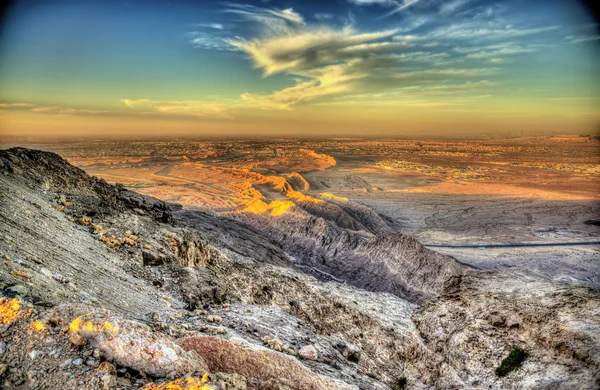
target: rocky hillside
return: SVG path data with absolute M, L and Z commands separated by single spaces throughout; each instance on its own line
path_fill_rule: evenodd
M 398 235 L 354 233 L 308 211 L 299 223 L 284 219 L 259 227 L 252 221 L 188 210 L 111 185 L 85 174 L 54 154 L 18 148 L 0 151 L 0 381 L 0 388 L 31 389 L 296 389 L 505 388 L 568 389 L 597 387 L 600 349 L 600 293 L 593 289 L 560 285 L 519 273 L 466 271 L 447 257 L 423 249 L 416 241 Z M 494 371 L 515 345 L 524 349 L 528 355 L 521 368 L 501 378 Z M 352 283 L 324 282 L 306 273 L 310 266 Z M 280 226 L 287 226 L 289 234 L 282 236 Z
M 330 220 L 312 215 L 297 207 L 274 219 L 268 214 L 235 214 L 237 218 L 267 233 L 282 245 L 283 249 L 295 257 L 297 265 L 321 278 L 333 277 L 333 280 L 346 282 L 363 289 L 374 291 L 389 292 L 412 302 L 419 303 L 436 296 L 444 290 L 446 282 L 452 277 L 460 275 L 466 272 L 465 268 L 457 263 L 452 258 L 427 249 L 414 239 L 399 233 L 392 233 L 375 236 L 342 228 Z M 189 216 L 195 211 L 185 211 L 177 216 Z
M 285 177 L 265 177 L 278 185 L 259 187 L 262 198 L 254 201 L 256 206 L 224 214 L 273 239 L 289 254 L 294 256 L 294 265 L 322 280 L 333 280 L 346 283 L 371 291 L 389 292 L 412 302 L 419 303 L 437 296 L 443 291 L 448 280 L 467 271 L 452 258 L 428 249 L 412 238 L 397 232 L 379 215 L 369 208 L 346 199 L 323 192 L 319 199 L 288 188 L 293 187 Z M 194 219 L 197 211 L 189 209 L 174 214 L 179 221 L 185 224 Z

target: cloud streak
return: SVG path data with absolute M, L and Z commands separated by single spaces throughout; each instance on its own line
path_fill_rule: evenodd
M 286 30 L 292 26 L 301 26 L 306 24 L 306 23 L 303 17 L 291 8 L 285 9 L 284 10 L 264 8 L 246 4 L 228 3 L 227 8 L 222 11 L 225 13 L 232 14 L 237 16 L 244 20 L 259 23 L 265 28 L 275 32 L 280 32 Z
M 91 115 L 107 115 L 113 113 L 108 110 L 88 109 L 54 106 L 44 106 L 28 103 L 0 103 L 0 112 L 5 111 L 12 111 L 29 112 L 33 113 L 65 116 L 74 115 L 82 115 L 86 116 Z
M 0 113 L 5 112 L 16 112 L 57 116 L 91 116 L 114 117 L 128 117 L 151 116 L 162 117 L 167 116 L 171 117 L 205 119 L 234 119 L 229 110 L 237 105 L 239 101 L 224 102 L 219 103 L 211 101 L 158 101 L 147 99 L 123 99 L 119 100 L 124 104 L 124 109 L 117 109 L 107 110 L 84 108 L 77 108 L 61 106 L 50 106 L 27 103 L 0 103 Z
M 135 100 L 129 99 L 120 99 L 128 107 L 139 110 L 140 113 L 156 113 L 170 115 L 181 115 L 199 117 L 204 117 L 225 118 L 229 119 L 234 118 L 228 113 L 229 105 L 223 103 L 219 103 L 207 101 L 158 101 L 146 99 L 139 99 Z
M 400 4 L 393 10 L 387 13 L 385 16 L 390 16 L 400 12 L 420 2 L 422 0 L 405 0 Z
M 223 30 L 223 25 L 219 23 L 197 23 L 192 25 L 195 27 L 210 28 L 219 30 Z

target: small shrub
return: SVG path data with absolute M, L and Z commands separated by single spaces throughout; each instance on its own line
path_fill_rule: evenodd
M 521 348 L 515 345 L 507 357 L 503 359 L 499 367 L 496 368 L 495 372 L 498 377 L 503 377 L 515 370 L 519 368 L 527 357 L 529 356 L 527 352 Z
M 390 388 L 393 390 L 403 390 L 406 388 L 407 382 L 407 378 L 405 377 L 401 377 L 395 382 L 397 383 Z

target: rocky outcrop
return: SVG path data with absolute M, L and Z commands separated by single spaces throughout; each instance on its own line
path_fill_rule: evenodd
M 206 241 L 202 239 L 196 234 L 189 232 L 184 233 L 183 237 L 180 237 L 176 234 L 165 232 L 165 240 L 176 256 L 179 264 L 185 267 L 205 267 L 220 261 L 221 255 L 218 251 L 209 245 Z
M 0 151 L 0 160 L 22 167 L 19 174 L 9 173 L 5 175 L 0 171 L 0 251 L 5 260 L 0 265 L 0 285 L 10 286 L 19 285 L 27 286 L 28 296 L 35 297 L 35 301 L 48 305 L 57 305 L 66 301 L 75 302 L 102 303 L 107 308 L 139 319 L 145 312 L 173 310 L 169 306 L 185 306 L 181 301 L 166 302 L 160 298 L 162 294 L 132 272 L 137 261 L 133 253 L 138 253 L 144 244 L 140 242 L 134 247 L 127 245 L 112 248 L 101 239 L 115 237 L 114 242 L 120 241 L 128 230 L 140 228 L 138 234 L 150 227 L 158 226 L 159 222 L 149 215 L 141 216 L 118 201 L 118 189 L 97 179 L 91 178 L 82 171 L 70 165 L 55 154 L 23 149 L 12 149 L 8 151 Z M 91 224 L 82 225 L 76 222 L 85 213 L 90 216 Z M 144 233 L 144 240 L 149 239 L 148 234 Z
M 477 387 L 554 389 L 597 388 L 600 381 L 600 290 L 551 283 L 539 278 L 515 272 L 486 271 L 458 277 L 450 291 L 439 299 L 425 305 L 414 313 L 413 319 L 421 336 L 427 345 L 445 358 L 442 366 L 452 367 L 467 388 Z M 520 370 L 503 378 L 496 377 L 494 371 L 514 346 L 522 347 L 529 355 Z M 437 388 L 455 388 L 440 370 L 439 377 L 435 382 Z
M 242 339 L 236 338 L 227 340 L 206 336 L 197 336 L 182 339 L 178 342 L 185 350 L 194 351 L 202 355 L 207 362 L 211 371 L 230 373 L 236 373 L 245 377 L 252 386 L 259 388 L 279 388 L 283 386 L 295 390 L 328 390 L 359 389 L 325 377 L 317 376 L 310 370 L 297 360 L 287 355 L 273 351 L 269 349 L 253 345 Z
M 291 184 L 293 189 L 297 191 L 306 191 L 310 189 L 310 185 L 306 179 L 300 174 L 296 172 L 293 172 L 288 175 L 287 181 Z
M 138 322 L 124 319 L 113 315 L 109 312 L 88 307 L 74 307 L 66 305 L 58 307 L 47 314 L 40 323 L 44 324 L 51 321 L 55 324 L 59 324 L 63 320 L 68 319 L 68 334 L 72 343 L 79 346 L 88 344 L 91 348 L 96 348 L 104 358 L 122 366 L 131 368 L 153 376 L 162 377 L 170 375 L 182 376 L 189 373 L 202 375 L 209 370 L 203 358 L 194 352 L 186 352 L 170 338 L 152 330 L 147 326 Z M 73 316 L 74 311 L 79 315 Z
M 327 202 L 318 203 L 310 202 L 298 202 L 297 206 L 312 216 L 324 219 L 332 222 L 340 228 L 358 231 L 365 231 L 367 230 L 364 225 L 357 220 L 353 218 L 341 208 L 337 205 Z
M 366 230 L 376 235 L 386 235 L 394 232 L 394 231 L 383 218 L 370 208 L 352 201 L 329 196 L 324 197 L 320 197 L 328 202 L 328 203 L 336 205 L 342 209 L 345 213 L 365 227 Z
M 183 209 L 174 213 L 174 217 L 180 224 L 188 226 L 200 232 L 203 237 L 218 247 L 229 256 L 242 260 L 245 258 L 254 258 L 261 259 L 261 262 L 284 266 L 291 266 L 292 263 L 289 256 L 283 251 L 281 247 L 273 238 L 261 231 L 243 222 L 200 211 Z
M 87 175 L 84 171 L 72 165 L 55 153 L 19 148 L 13 148 L 0 152 L 0 160 L 7 171 L 16 172 L 17 181 L 26 182 L 30 185 L 36 185 L 42 190 L 61 194 L 64 199 L 61 203 L 77 200 L 78 212 L 82 215 L 92 216 L 99 214 L 110 212 L 112 208 L 136 210 L 140 213 L 145 213 L 162 222 L 171 222 L 171 216 L 168 210 L 168 206 L 165 202 L 127 190 L 124 187 L 109 185 L 105 180 Z
M 312 216 L 295 207 L 282 215 L 274 218 L 264 214 L 236 214 L 235 216 L 248 224 L 264 231 L 281 243 L 284 250 L 296 257 L 297 265 L 309 272 L 313 272 L 315 276 L 332 275 L 336 280 L 350 283 L 355 286 L 372 291 L 389 292 L 414 302 L 421 302 L 441 294 L 450 278 L 466 272 L 465 268 L 457 263 L 452 258 L 425 248 L 413 238 L 397 233 L 373 237 L 366 237 L 358 232 L 340 228 L 335 224 L 322 218 Z M 193 215 L 194 211 L 188 210 L 177 214 L 177 218 L 187 219 Z

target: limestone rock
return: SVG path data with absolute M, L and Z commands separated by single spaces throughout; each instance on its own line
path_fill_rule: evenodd
M 119 365 L 132 368 L 154 376 L 166 376 L 171 373 L 178 375 L 184 375 L 189 372 L 202 374 L 207 371 L 206 363 L 195 353 L 186 352 L 173 341 L 161 334 L 153 331 L 147 326 L 133 321 L 114 316 L 104 310 L 91 309 L 90 311 L 73 319 L 69 325 L 69 332 L 71 336 L 86 340 L 91 347 L 98 348 L 103 356 Z M 61 311 L 60 307 L 55 310 Z
M 305 345 L 299 349 L 298 354 L 301 358 L 308 360 L 317 360 L 318 357 L 318 353 L 316 349 L 313 345 Z
M 238 340 L 231 341 L 209 336 L 198 336 L 181 339 L 179 343 L 185 350 L 198 352 L 206 361 L 210 370 L 214 372 L 236 373 L 247 378 L 249 382 L 259 383 L 272 382 L 287 386 L 294 390 L 316 390 L 325 389 L 332 390 L 353 388 L 346 384 L 339 384 L 328 381 L 315 374 L 296 359 L 284 354 Z

